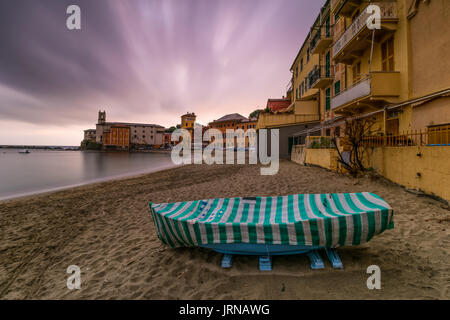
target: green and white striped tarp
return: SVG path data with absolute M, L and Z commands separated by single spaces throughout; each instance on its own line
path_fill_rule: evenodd
M 349 194 L 304 194 L 284 196 L 247 198 L 221 198 L 171 203 L 150 204 L 150 209 L 157 231 L 158 236 L 162 242 L 172 247 L 233 243 L 262 244 L 278 244 L 332 247 L 348 245 L 357 245 L 367 242 L 374 236 L 381 233 L 385 230 L 393 228 L 393 209 L 380 197 L 371 193 L 353 193 Z

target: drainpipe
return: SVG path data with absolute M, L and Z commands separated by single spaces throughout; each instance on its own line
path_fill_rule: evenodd
M 369 67 L 369 76 L 370 76 L 372 65 L 373 56 L 374 46 L 375 29 L 373 29 L 372 34 L 371 50 L 370 54 Z

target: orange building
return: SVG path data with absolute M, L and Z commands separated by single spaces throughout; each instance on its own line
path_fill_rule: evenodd
M 229 114 L 222 117 L 209 123 L 209 127 L 213 129 L 217 129 L 221 131 L 223 135 L 224 143 L 224 147 L 233 147 L 230 143 L 227 146 L 226 135 L 226 129 L 235 130 L 242 129 L 245 133 L 248 129 L 252 129 L 256 130 L 256 126 L 257 120 L 256 118 L 251 118 L 249 119 L 237 113 L 233 114 Z M 249 137 L 245 135 L 245 147 L 249 147 Z M 237 146 L 237 138 L 235 137 L 235 141 L 234 146 Z
M 130 128 L 129 126 L 119 125 L 114 125 L 110 127 L 110 129 L 103 132 L 103 144 L 106 146 L 113 146 L 123 148 L 129 148 L 130 144 Z

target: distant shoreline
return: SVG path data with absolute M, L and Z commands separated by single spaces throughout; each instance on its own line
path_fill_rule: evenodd
M 24 149 L 45 150 L 57 150 L 72 151 L 76 151 L 80 150 L 80 146 L 48 146 L 28 145 L 0 145 L 0 149 Z
M 173 150 L 167 149 L 141 150 L 84 150 L 79 147 L 75 146 L 20 146 L 4 145 L 0 145 L 0 149 L 16 150 L 14 149 L 21 150 L 25 149 L 34 150 L 38 150 L 61 151 L 76 151 L 91 152 L 108 153 L 115 152 L 138 153 L 169 153 Z

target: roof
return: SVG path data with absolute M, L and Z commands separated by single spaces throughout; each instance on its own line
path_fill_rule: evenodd
M 112 125 L 110 126 L 118 125 L 133 126 L 148 127 L 163 128 L 165 127 L 155 124 L 150 124 L 134 123 L 116 122 L 107 122 L 98 125 Z
M 248 120 L 247 118 L 237 113 L 232 113 L 234 114 L 229 114 L 222 117 L 218 119 L 213 121 L 214 122 L 234 121 L 236 121 Z
M 268 108 L 272 111 L 278 111 L 286 108 L 290 106 L 291 102 L 290 100 L 286 99 L 268 99 L 267 104 L 267 108 Z

